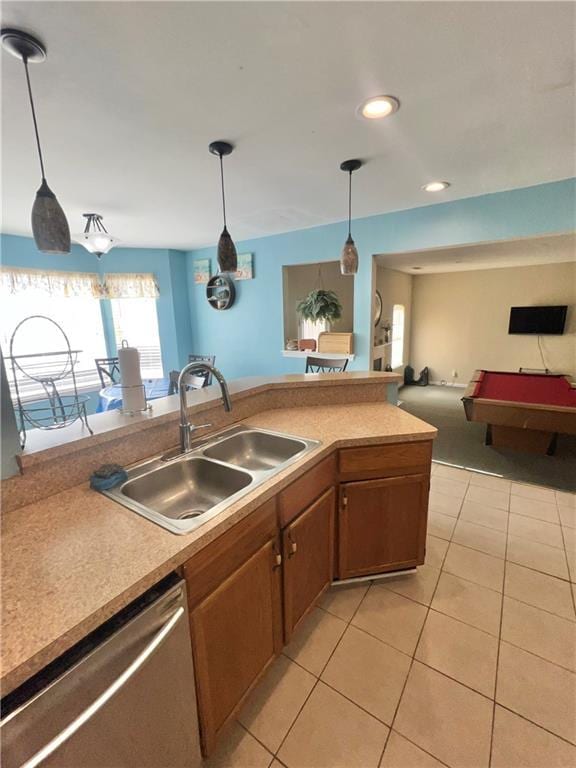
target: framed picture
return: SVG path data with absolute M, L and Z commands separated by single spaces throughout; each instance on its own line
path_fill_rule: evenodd
M 194 261 L 194 284 L 207 284 L 211 276 L 210 261 L 209 259 L 203 259 Z
M 253 253 L 245 253 L 243 254 L 238 254 L 237 259 L 237 270 L 234 276 L 236 280 L 246 280 L 253 279 Z

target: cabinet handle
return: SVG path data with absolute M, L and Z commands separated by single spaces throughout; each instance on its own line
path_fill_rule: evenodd
M 278 569 L 282 564 L 282 555 L 278 550 L 277 543 L 273 543 L 273 570 Z
M 343 493 L 342 498 L 342 507 L 345 508 L 347 507 L 348 503 L 348 501 L 346 493 Z
M 297 544 L 292 538 L 291 532 L 288 533 L 289 545 L 289 557 L 292 557 L 297 551 Z

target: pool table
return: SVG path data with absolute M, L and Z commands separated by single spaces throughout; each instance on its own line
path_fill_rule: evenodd
M 487 424 L 485 444 L 552 455 L 555 450 L 558 433 L 576 435 L 576 387 L 569 377 L 564 375 L 476 370 L 462 399 L 467 420 Z

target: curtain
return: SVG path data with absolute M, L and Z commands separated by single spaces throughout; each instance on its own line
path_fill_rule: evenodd
M 107 273 L 104 277 L 104 287 L 105 297 L 110 299 L 125 298 L 157 298 L 159 295 L 159 289 L 154 275 L 150 273 Z
M 57 297 L 80 297 L 87 296 L 93 298 L 103 298 L 104 294 L 99 275 L 95 273 L 85 273 L 58 271 L 34 270 L 26 268 L 6 267 L 2 266 L 0 270 L 0 291 L 10 294 L 17 294 L 29 290 L 41 291 L 47 295 Z

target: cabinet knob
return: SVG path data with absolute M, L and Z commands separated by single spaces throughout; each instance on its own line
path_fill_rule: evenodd
M 274 559 L 274 567 L 275 569 L 281 566 L 282 564 L 282 555 L 278 553 L 279 554 L 275 554 Z
M 293 541 L 291 541 L 290 544 L 290 554 L 292 555 L 296 553 L 297 551 L 297 543 Z

